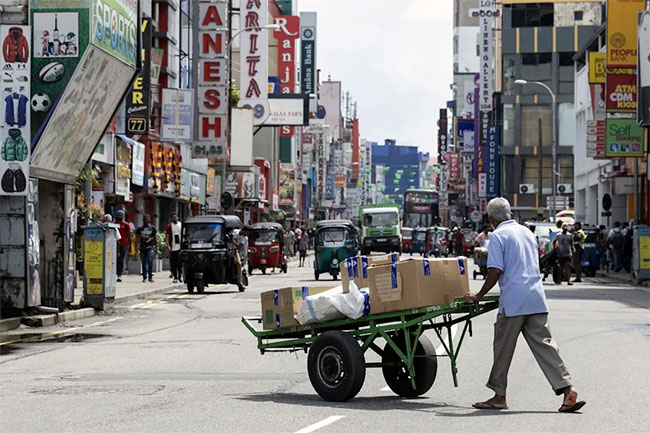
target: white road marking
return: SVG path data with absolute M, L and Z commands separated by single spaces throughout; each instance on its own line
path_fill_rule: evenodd
M 295 432 L 296 433 L 310 433 L 315 431 L 321 428 L 331 424 L 345 417 L 344 416 L 340 416 L 331 416 L 323 420 Z

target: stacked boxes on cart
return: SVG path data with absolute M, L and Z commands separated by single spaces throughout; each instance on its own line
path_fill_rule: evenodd
M 467 269 L 467 259 L 463 257 L 444 259 L 408 259 L 401 262 L 397 253 L 375 256 L 358 256 L 347 259 L 342 265 L 341 280 L 343 293 L 347 293 L 351 282 L 355 283 L 357 287 L 368 288 L 370 303 L 370 315 L 390 312 L 415 309 L 430 306 L 444 305 L 453 302 L 454 298 L 462 297 L 469 292 L 469 281 Z M 328 290 L 332 287 L 299 287 L 267 291 L 261 294 L 263 323 L 264 329 L 271 329 L 298 326 L 295 316 L 305 298 Z

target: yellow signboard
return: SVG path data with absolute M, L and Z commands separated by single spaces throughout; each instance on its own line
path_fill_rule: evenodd
M 637 63 L 637 31 L 638 25 L 637 20 L 638 12 L 645 9 L 645 0 L 607 0 L 607 67 L 636 67 Z
M 644 230 L 640 230 L 639 237 L 639 259 L 640 261 L 639 265 L 640 269 L 650 269 L 650 233 L 647 228 Z
M 104 256 L 103 251 L 103 237 L 98 234 L 90 233 L 95 230 L 87 230 L 84 245 L 84 268 L 86 283 L 86 292 L 90 295 L 101 295 L 103 292 L 103 269 L 104 265 L 103 260 Z
M 595 52 L 589 52 L 589 70 L 589 84 L 605 84 L 606 76 L 606 62 L 605 53 Z

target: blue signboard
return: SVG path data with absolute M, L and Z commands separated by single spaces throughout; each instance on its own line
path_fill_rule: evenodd
M 474 152 L 474 119 L 466 119 L 464 120 L 459 120 L 458 122 L 457 141 L 459 150 L 463 152 Z
M 487 180 L 486 189 L 486 198 L 489 199 L 499 196 L 499 168 L 500 164 L 499 157 L 499 127 L 494 125 L 489 125 L 487 134 L 486 165 Z

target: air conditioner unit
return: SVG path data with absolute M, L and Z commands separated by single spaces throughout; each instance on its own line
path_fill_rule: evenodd
M 562 194 L 569 194 L 573 192 L 572 188 L 572 184 L 558 184 L 557 187 L 557 193 Z
M 535 186 L 532 184 L 520 184 L 519 187 L 519 193 L 522 194 L 532 194 L 536 192 L 535 190 Z

